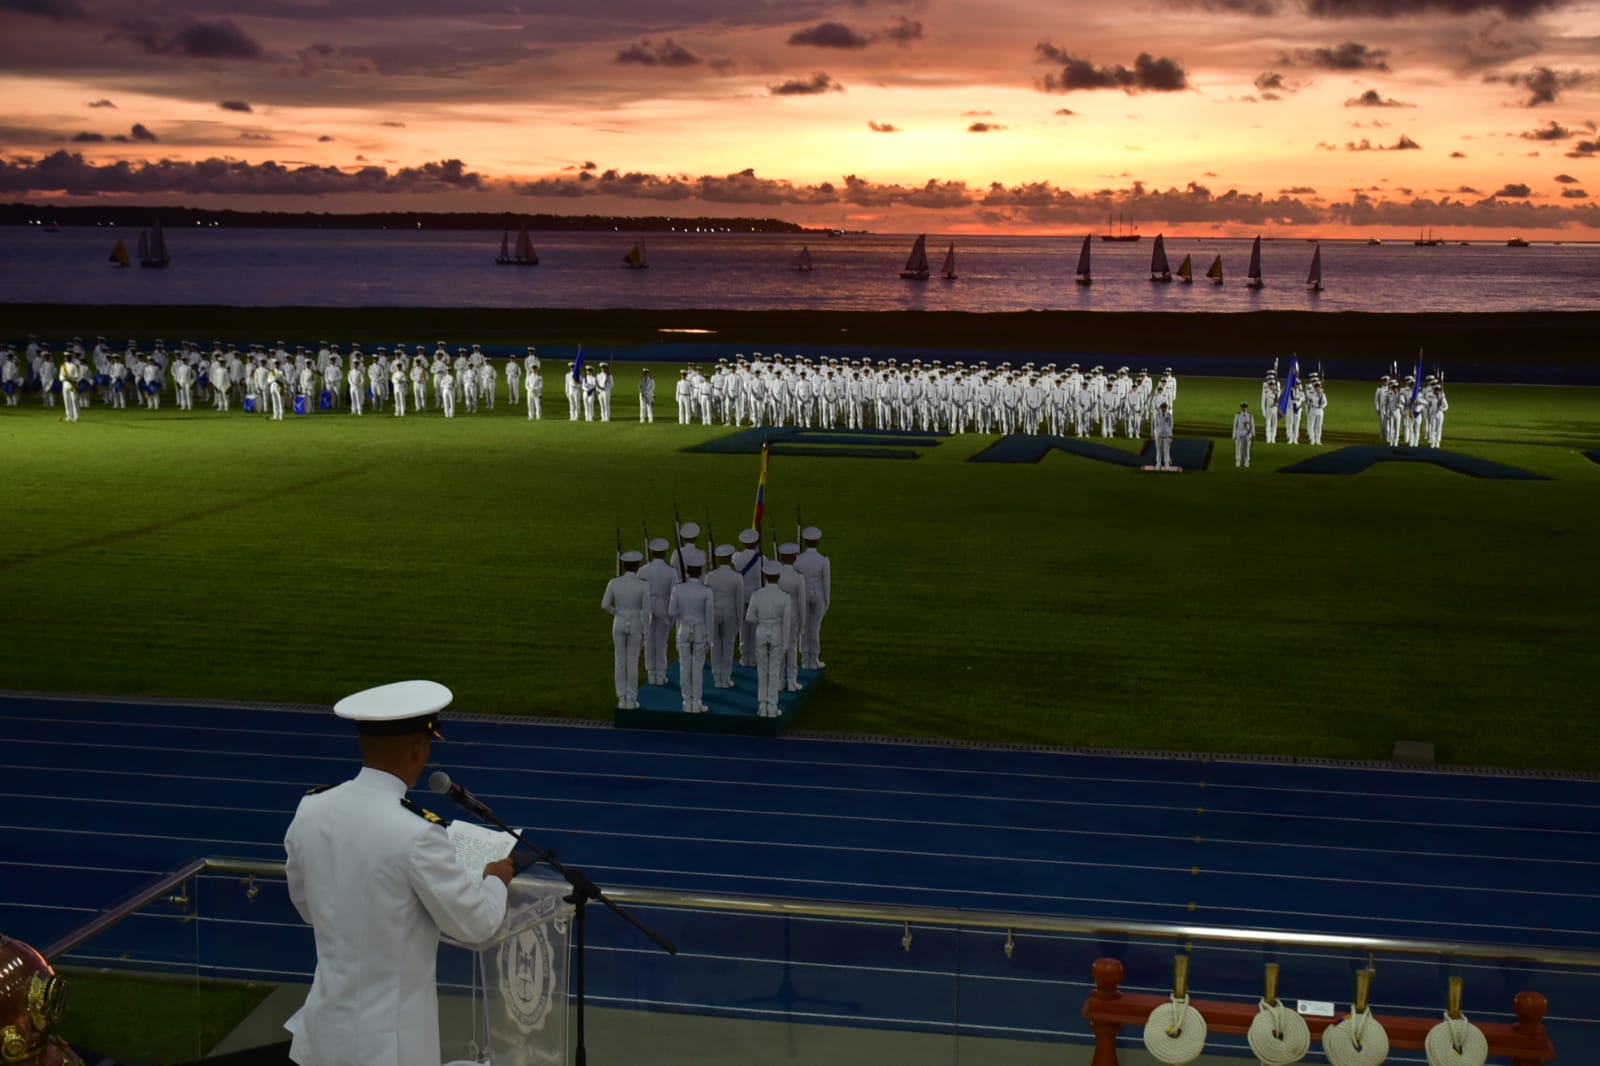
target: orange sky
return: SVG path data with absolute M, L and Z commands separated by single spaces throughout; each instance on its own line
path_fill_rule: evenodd
M 0 0 L 0 198 L 300 210 L 517 210 L 571 214 L 760 215 L 824 226 L 896 231 L 1076 233 L 1103 226 L 1110 210 L 1131 214 L 1143 232 L 1409 237 L 1426 224 L 1447 237 L 1600 240 L 1600 131 L 1600 6 L 1590 0 L 1167 0 L 1154 4 L 699 0 L 543 0 L 527 3 L 427 0 Z

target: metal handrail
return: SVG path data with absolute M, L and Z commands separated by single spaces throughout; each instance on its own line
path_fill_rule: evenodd
M 1600 952 L 1535 946 L 1309 933 L 1231 927 L 1143 922 L 1121 922 L 1066 916 L 729 894 L 709 894 L 646 888 L 607 889 L 607 895 L 618 904 L 767 915 L 1030 932 L 1170 938 L 1402 954 L 1434 955 L 1600 968 Z M 224 858 L 196 859 L 98 914 L 84 925 L 42 951 L 48 960 L 70 950 L 199 873 L 241 874 L 250 877 L 285 877 L 283 862 Z

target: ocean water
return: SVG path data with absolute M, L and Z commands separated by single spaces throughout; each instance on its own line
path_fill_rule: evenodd
M 898 277 L 914 238 L 901 235 L 806 237 L 748 234 L 534 233 L 539 267 L 497 266 L 498 233 L 458 231 L 253 230 L 216 228 L 167 230 L 172 266 L 165 270 L 113 267 L 107 258 L 117 238 L 133 250 L 139 234 L 128 228 L 0 228 L 0 300 L 8 302 L 254 306 L 381 306 L 688 309 L 943 310 L 982 312 L 1041 310 L 1176 311 L 1563 311 L 1600 309 L 1600 244 L 1539 244 L 1518 250 L 1493 241 L 1417 248 L 1408 239 L 1373 247 L 1361 242 L 1322 242 L 1325 291 L 1308 294 L 1304 284 L 1314 245 L 1299 239 L 1263 241 L 1264 290 L 1247 290 L 1243 285 L 1250 241 L 1175 237 L 1165 243 L 1173 267 L 1192 254 L 1195 284 L 1152 284 L 1148 279 L 1153 236 L 1134 244 L 1092 244 L 1094 283 L 1083 288 L 1072 281 L 1082 237 L 929 236 L 929 256 L 936 268 L 954 240 L 959 279 L 915 282 Z M 623 270 L 623 255 L 642 238 L 651 269 Z M 800 274 L 787 264 L 804 243 L 810 246 L 815 270 Z M 1220 253 L 1226 282 L 1216 286 L 1201 276 Z

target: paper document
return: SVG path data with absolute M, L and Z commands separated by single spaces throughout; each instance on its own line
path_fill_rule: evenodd
M 487 864 L 507 857 L 517 842 L 513 836 L 500 830 L 458 820 L 451 822 L 446 831 L 455 849 L 458 860 L 465 869 L 479 875 Z

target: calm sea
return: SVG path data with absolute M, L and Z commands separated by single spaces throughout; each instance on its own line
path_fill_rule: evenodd
M 133 251 L 139 234 L 129 229 L 8 227 L 0 230 L 0 299 L 8 302 L 294 306 L 435 306 L 480 307 L 1018 311 L 1027 310 L 1201 311 L 1304 310 L 1375 312 L 1581 310 L 1600 309 L 1600 245 L 1565 243 L 1511 249 L 1498 242 L 1417 247 L 1407 240 L 1376 246 L 1355 242 L 1322 242 L 1324 292 L 1309 294 L 1304 284 L 1315 246 L 1298 238 L 1263 242 L 1264 290 L 1244 288 L 1249 240 L 1173 238 L 1166 245 L 1173 268 L 1191 254 L 1196 282 L 1161 285 L 1148 281 L 1153 238 L 1130 244 L 1093 243 L 1093 285 L 1081 288 L 1072 280 L 1082 238 L 971 236 L 954 238 L 959 279 L 910 282 L 898 276 L 912 244 L 911 236 L 796 237 L 746 234 L 655 234 L 644 237 L 650 270 L 623 270 L 622 259 L 639 235 L 624 233 L 535 233 L 539 267 L 497 266 L 499 234 L 453 231 L 167 230 L 172 265 L 168 270 L 118 269 L 106 260 L 118 237 Z M 788 267 L 803 243 L 810 245 L 815 270 L 803 274 Z M 929 236 L 929 256 L 936 269 L 951 239 Z M 1226 282 L 1217 287 L 1201 276 L 1220 254 Z

